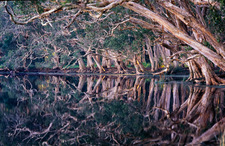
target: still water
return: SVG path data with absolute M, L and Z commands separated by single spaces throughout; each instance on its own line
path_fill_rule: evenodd
M 103 145 L 193 145 L 197 144 L 208 145 L 223 145 L 225 136 L 224 130 L 225 126 L 225 103 L 224 99 L 225 88 L 212 87 L 189 84 L 183 81 L 182 77 L 178 81 L 174 81 L 170 78 L 166 78 L 162 79 L 145 76 L 105 76 L 77 75 L 75 76 L 36 76 L 0 77 L 0 145 Z

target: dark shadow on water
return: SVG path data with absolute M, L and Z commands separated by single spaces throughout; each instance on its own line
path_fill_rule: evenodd
M 2 77 L 0 79 L 0 145 L 194 145 L 198 144 L 209 145 L 216 145 L 223 144 L 224 139 L 225 115 L 224 88 L 211 87 L 189 84 L 181 81 L 171 81 L 171 77 L 166 77 L 163 79 L 146 76 L 132 76 L 116 75 L 112 76 L 100 75 L 79 75 L 75 76 L 22 76 L 10 78 Z

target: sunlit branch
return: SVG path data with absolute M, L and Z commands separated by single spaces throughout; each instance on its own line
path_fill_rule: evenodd
M 103 7 L 98 7 L 91 5 L 87 5 L 87 8 L 91 10 L 96 11 L 103 12 L 108 10 L 116 6 L 121 4 L 124 0 L 113 0 L 112 2 L 107 5 Z
M 220 3 L 214 0 L 189 0 L 192 2 L 196 5 L 203 6 L 210 6 L 208 5 L 214 6 L 218 9 L 222 8 L 220 6 L 222 5 Z
M 47 26 L 49 24 L 52 28 L 53 26 L 51 23 L 54 21 L 49 21 L 49 19 L 45 19 L 48 21 L 44 23 L 42 19 L 41 18 L 41 22 L 42 26 Z

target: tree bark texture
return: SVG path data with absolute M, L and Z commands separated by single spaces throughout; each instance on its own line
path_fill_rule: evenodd
M 221 56 L 215 52 L 211 50 L 207 47 L 198 42 L 181 30 L 176 27 L 171 23 L 165 19 L 165 18 L 154 12 L 148 9 L 141 5 L 134 2 L 125 2 L 123 5 L 124 7 L 132 10 L 143 16 L 156 22 L 163 26 L 163 27 L 177 38 L 184 42 L 188 45 L 190 46 L 206 57 L 216 65 L 225 71 L 225 59 Z

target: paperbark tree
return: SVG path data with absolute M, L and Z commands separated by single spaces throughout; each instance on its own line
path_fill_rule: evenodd
M 27 24 L 37 19 L 46 20 L 47 22 L 42 25 L 45 25 L 53 23 L 49 19 L 50 15 L 61 12 L 68 12 L 71 10 L 75 10 L 75 15 L 69 20 L 69 24 L 65 28 L 69 28 L 74 21 L 80 16 L 84 13 L 88 13 L 95 20 L 100 18 L 101 16 L 117 6 L 121 6 L 135 12 L 140 16 L 147 18 L 147 21 L 151 21 L 153 25 L 147 26 L 145 21 L 136 19 L 132 17 L 117 24 L 112 30 L 112 33 L 120 24 L 124 24 L 129 21 L 140 26 L 144 28 L 151 29 L 154 31 L 159 31 L 161 28 L 161 32 L 159 40 L 162 40 L 161 44 L 165 43 L 164 38 L 165 40 L 166 34 L 172 36 L 169 40 L 173 43 L 175 38 L 185 45 L 189 46 L 224 71 L 225 71 L 225 52 L 224 45 L 218 42 L 214 35 L 209 31 L 205 25 L 204 20 L 204 13 L 200 14 L 200 10 L 199 6 L 203 4 L 206 5 L 214 5 L 218 10 L 220 5 L 218 2 L 206 1 L 192 1 L 196 7 L 196 11 L 190 8 L 191 5 L 186 1 L 177 1 L 173 2 L 163 1 L 158 1 L 154 4 L 148 1 L 142 2 L 135 2 L 127 0 L 107 0 L 103 1 L 81 1 L 81 3 L 67 3 L 63 5 L 59 3 L 55 3 L 44 12 L 40 13 L 29 18 L 24 21 L 20 21 L 20 18 L 16 17 L 13 10 L 6 2 L 5 8 L 9 15 L 11 20 L 16 24 L 23 25 Z M 217 84 L 225 82 L 214 74 L 212 69 L 208 69 L 209 67 L 208 62 L 201 58 L 193 61 L 189 58 L 189 67 L 194 73 L 197 68 L 191 65 L 204 63 L 201 67 L 201 75 L 196 75 L 196 77 L 204 77 L 207 84 Z M 116 59 L 115 62 L 119 72 L 121 72 L 120 60 Z M 208 42 L 212 47 L 204 45 L 204 40 Z M 92 58 L 99 63 L 98 58 Z M 98 66 L 101 71 L 101 67 L 98 64 Z M 215 79 L 210 80 L 209 77 L 213 78 Z M 175 60 L 177 60 L 177 56 L 175 56 Z M 195 11 L 198 14 L 194 15 Z M 202 37 L 197 37 L 200 35 Z

